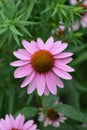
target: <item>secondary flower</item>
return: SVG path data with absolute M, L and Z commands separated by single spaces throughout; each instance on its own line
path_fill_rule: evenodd
M 19 114 L 16 118 L 15 120 L 14 117 L 10 114 L 11 115 L 6 115 L 5 120 L 4 119 L 0 119 L 0 130 L 38 130 L 36 129 L 37 127 L 36 123 L 35 125 L 34 122 L 33 120 L 30 120 L 24 123 L 25 119 L 23 115 Z
M 55 127 L 59 127 L 60 125 L 60 123 L 64 123 L 64 121 L 68 118 L 64 117 L 64 115 L 63 114 L 56 111 L 52 108 L 49 108 L 45 114 L 42 108 L 41 110 L 40 108 L 41 112 L 39 112 L 39 116 L 38 120 L 42 122 L 44 122 L 44 127 L 49 126 L 47 125 L 51 125 Z M 57 105 L 56 103 L 55 105 Z
M 19 67 L 15 70 L 14 75 L 15 76 L 13 77 L 18 78 L 26 77 L 22 84 L 21 83 L 21 88 L 22 88 L 29 84 L 27 92 L 28 94 L 32 93 L 37 87 L 37 91 L 40 96 L 43 94 L 48 95 L 49 95 L 49 91 L 50 92 L 55 95 L 57 94 L 57 89 L 56 85 L 61 88 L 65 87 L 61 79 L 60 78 L 66 79 L 67 80 L 71 80 L 72 78 L 72 76 L 67 72 L 73 72 L 74 70 L 73 68 L 67 65 L 68 63 L 72 61 L 71 55 L 72 57 L 73 53 L 69 52 L 62 52 L 66 47 L 67 49 L 68 44 L 67 43 L 63 43 L 60 41 L 56 41 L 55 43 L 53 37 L 51 37 L 46 41 L 45 45 L 44 42 L 39 38 L 38 37 L 37 42 L 33 41 L 29 42 L 25 40 L 22 41 L 22 43 L 25 49 L 19 49 L 13 53 L 19 60 L 11 63 L 12 67 L 13 66 Z
M 78 30 L 80 25 L 80 23 L 83 28 L 87 28 L 87 10 L 84 14 L 83 12 L 82 19 L 81 17 L 80 22 L 78 21 L 75 26 L 76 30 Z M 87 9 L 87 0 L 82 1 L 84 0 L 70 0 L 70 3 L 73 5 L 77 4 L 79 1 L 80 5 L 79 6 L 83 7 L 86 11 Z M 81 3 L 80 4 L 80 2 L 81 2 Z
M 80 6 L 87 8 L 87 0 L 82 1 L 84 0 L 69 0 L 72 5 L 74 5 L 78 3 L 79 2 L 81 2 Z
M 83 28 L 87 28 L 87 11 L 83 16 L 81 20 L 81 24 Z
M 61 22 L 59 22 L 58 28 L 56 29 L 56 33 L 53 29 L 52 32 L 52 36 L 60 37 L 64 32 L 65 28 L 64 24 Z

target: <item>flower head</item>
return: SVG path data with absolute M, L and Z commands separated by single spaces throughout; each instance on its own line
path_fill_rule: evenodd
M 69 0 L 72 5 L 74 5 L 78 3 L 79 2 L 81 2 L 80 6 L 86 8 L 87 8 L 87 0 L 82 1 L 84 0 Z
M 25 119 L 23 115 L 19 114 L 16 118 L 15 120 L 14 117 L 11 115 L 6 115 L 5 120 L 4 119 L 0 119 L 0 130 L 37 130 L 36 127 L 37 129 L 37 125 L 33 123 L 35 122 L 32 120 L 30 120 L 25 123 L 24 124 Z
M 87 28 L 87 11 L 83 16 L 81 20 L 81 24 L 83 28 Z
M 21 88 L 22 88 L 29 84 L 27 92 L 28 94 L 32 93 L 37 87 L 38 94 L 41 96 L 43 94 L 48 95 L 49 93 L 50 92 L 55 95 L 57 94 L 57 89 L 56 85 L 61 88 L 65 87 L 61 79 L 60 78 L 66 79 L 67 80 L 71 80 L 72 78 L 70 74 L 67 72 L 73 72 L 74 70 L 73 68 L 67 65 L 68 63 L 72 61 L 71 55 L 72 57 L 73 53 L 69 52 L 61 52 L 66 48 L 67 48 L 68 43 L 63 43 L 60 41 L 56 41 L 55 43 L 53 37 L 51 37 L 46 41 L 45 45 L 43 42 L 39 37 L 37 40 L 37 42 L 33 41 L 30 42 L 30 43 L 25 40 L 22 41 L 22 43 L 25 49 L 19 49 L 13 53 L 19 60 L 11 63 L 12 67 L 13 66 L 19 67 L 15 70 L 14 75 L 15 76 L 13 77 L 18 78 L 26 77 L 22 84 L 21 83 Z
M 77 31 L 79 29 L 80 25 L 80 23 L 83 28 L 87 28 L 87 11 L 84 13 L 83 12 L 82 19 L 81 17 L 80 21 L 75 21 L 74 25 L 73 30 Z M 78 6 L 80 6 L 87 10 L 87 4 L 87 0 L 82 1 L 84 0 L 70 0 L 70 3 L 73 5 L 78 4 L 76 3 L 80 2 L 80 5 Z
M 55 127 L 59 127 L 61 122 L 62 123 L 68 118 L 64 117 L 64 115 L 63 114 L 56 111 L 52 108 L 49 108 L 45 114 L 42 108 L 40 113 L 39 111 L 39 116 L 38 120 L 42 122 L 44 121 L 44 125 L 45 127 L 49 125 L 51 125 Z M 55 105 L 57 105 L 56 103 Z

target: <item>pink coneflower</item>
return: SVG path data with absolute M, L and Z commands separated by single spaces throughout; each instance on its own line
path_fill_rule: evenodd
M 30 120 L 24 123 L 25 119 L 23 115 L 19 114 L 16 118 L 15 120 L 14 117 L 11 115 L 6 115 L 5 120 L 4 119 L 0 119 L 0 130 L 37 130 L 36 127 L 37 129 L 37 125 L 33 123 L 35 122 L 32 120 Z
M 65 29 L 65 27 L 63 23 L 61 22 L 59 22 L 59 25 L 56 31 L 56 33 L 53 29 L 52 32 L 52 36 L 60 37 L 63 33 Z
M 87 11 L 83 16 L 81 20 L 81 24 L 83 28 L 87 28 Z
M 75 21 L 73 27 L 72 25 L 72 30 L 70 26 L 68 26 L 68 30 L 71 32 L 71 31 L 75 31 L 79 30 L 80 26 L 80 22 L 79 21 Z
M 78 23 L 76 24 L 77 31 L 79 29 L 79 26 L 81 24 L 83 28 L 87 28 L 87 11 L 82 15 L 82 18 L 80 19 L 80 22 L 78 21 Z M 73 5 L 77 4 L 78 2 L 81 2 L 80 6 L 87 10 L 87 0 L 85 0 L 83 1 L 83 0 L 70 0 L 70 2 Z M 79 23 L 81 23 L 79 24 Z
M 74 5 L 78 3 L 79 2 L 81 2 L 80 6 L 87 8 L 87 0 L 82 1 L 84 0 L 69 0 L 72 5 Z
M 60 41 L 56 41 L 55 43 L 53 37 L 51 37 L 46 41 L 45 45 L 44 42 L 39 38 L 38 37 L 37 42 L 33 41 L 29 42 L 25 40 L 22 41 L 22 43 L 25 49 L 19 49 L 13 53 L 19 60 L 11 63 L 12 67 L 13 66 L 19 67 L 15 70 L 14 75 L 15 76 L 13 77 L 18 78 L 26 77 L 22 84 L 21 83 L 21 88 L 22 88 L 29 84 L 27 92 L 28 94 L 32 93 L 37 87 L 38 94 L 41 96 L 44 93 L 46 95 L 50 94 L 48 93 L 50 92 L 55 95 L 57 94 L 57 89 L 56 85 L 61 88 L 65 87 L 61 79 L 60 78 L 66 79 L 67 80 L 71 80 L 72 78 L 72 76 L 67 72 L 73 72 L 74 70 L 73 68 L 67 65 L 68 63 L 72 61 L 71 55 L 72 57 L 73 53 L 69 52 L 62 52 L 66 47 L 67 49 L 68 44 L 67 43 L 63 43 Z
M 55 127 L 59 127 L 60 125 L 60 123 L 64 123 L 64 121 L 68 118 L 64 117 L 64 115 L 63 114 L 56 111 L 52 108 L 49 108 L 45 114 L 42 108 L 40 110 L 42 111 L 37 114 L 39 114 L 38 121 L 44 122 L 44 127 L 49 126 L 47 125 L 51 125 Z M 58 105 L 57 103 L 56 105 Z

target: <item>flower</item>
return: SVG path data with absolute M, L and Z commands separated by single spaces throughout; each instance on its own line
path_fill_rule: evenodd
M 76 20 L 74 24 L 75 24 L 74 27 L 75 25 L 74 30 L 78 31 L 77 30 L 79 29 L 80 25 L 81 23 L 81 25 L 83 28 L 87 28 L 87 11 L 84 13 L 83 12 L 82 18 L 80 20 L 80 24 L 79 25 L 79 21 L 77 22 Z M 70 0 L 70 3 L 73 5 L 78 4 L 76 3 L 81 2 L 80 5 L 82 7 L 87 10 L 87 4 L 87 0 L 82 1 L 84 0 Z
M 37 114 L 39 114 L 38 121 L 39 121 L 43 122 L 44 120 L 44 127 L 49 126 L 47 125 L 51 125 L 55 127 L 59 127 L 60 125 L 60 123 L 64 123 L 64 121 L 68 118 L 64 117 L 64 116 L 62 113 L 56 112 L 53 108 L 49 108 L 45 114 L 42 108 L 40 110 L 42 111 Z M 54 105 L 59 105 L 57 103 Z
M 25 119 L 23 115 L 19 114 L 16 118 L 15 120 L 14 117 L 10 114 L 11 115 L 6 115 L 5 117 L 5 121 L 4 119 L 0 119 L 0 130 L 38 130 L 36 129 L 37 127 L 36 123 L 35 125 L 34 122 L 33 120 L 30 120 L 25 123 L 24 124 Z
M 81 2 L 80 6 L 87 8 L 87 0 L 82 1 L 84 0 L 69 0 L 72 5 L 74 5 L 78 3 L 79 2 Z
M 87 11 L 83 16 L 81 20 L 81 24 L 83 28 L 87 28 Z
M 75 21 L 73 27 L 72 25 L 72 29 L 69 24 L 68 29 L 70 33 L 72 30 L 75 31 L 79 30 L 80 26 L 80 22 L 79 21 Z
M 56 28 L 56 33 L 55 30 L 52 30 L 51 35 L 52 33 L 52 36 L 60 37 L 63 33 L 65 29 L 65 28 L 64 24 L 60 21 L 57 29 Z
M 57 89 L 56 85 L 61 88 L 65 87 L 61 79 L 60 78 L 66 79 L 67 80 L 71 80 L 72 78 L 72 76 L 67 72 L 73 72 L 74 70 L 73 68 L 67 65 L 68 63 L 72 61 L 71 55 L 72 57 L 73 53 L 69 52 L 62 52 L 66 47 L 67 49 L 68 44 L 67 43 L 63 43 L 60 41 L 56 41 L 55 43 L 53 37 L 51 37 L 46 41 L 45 45 L 43 42 L 39 37 L 37 40 L 37 42 L 33 41 L 29 42 L 25 40 L 22 41 L 22 43 L 25 49 L 17 49 L 19 50 L 12 53 L 20 60 L 11 63 L 12 67 L 13 66 L 19 67 L 15 70 L 14 75 L 15 76 L 13 77 L 18 78 L 26 77 L 22 84 L 21 83 L 21 88 L 22 88 L 29 84 L 27 92 L 28 94 L 32 93 L 37 87 L 37 91 L 39 95 L 40 96 L 44 95 L 42 94 L 49 95 L 49 91 L 50 92 L 55 95 L 57 94 Z

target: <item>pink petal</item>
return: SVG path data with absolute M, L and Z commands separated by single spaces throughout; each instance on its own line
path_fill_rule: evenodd
M 73 53 L 69 52 L 64 52 L 59 54 L 54 56 L 54 58 L 60 58 L 58 59 L 63 58 L 67 58 L 73 55 Z
M 33 125 L 34 121 L 32 120 L 30 120 L 26 122 L 23 126 L 23 130 L 27 130 L 28 129 Z
M 56 67 L 64 71 L 71 72 L 75 71 L 73 68 L 67 65 L 60 63 L 57 61 L 56 60 L 55 65 Z
M 36 130 L 37 126 L 38 125 L 34 124 L 31 126 L 32 127 L 28 129 L 30 130 Z
M 30 94 L 36 89 L 37 85 L 37 74 L 34 79 L 33 79 L 28 87 L 27 93 Z
M 53 45 L 51 49 L 50 48 L 50 52 L 53 51 L 53 52 L 56 51 L 61 44 L 61 41 L 56 41 Z
M 60 53 L 64 50 L 65 50 L 68 45 L 67 43 L 62 43 L 64 44 L 55 45 L 54 43 L 54 47 L 50 50 L 51 53 L 55 55 L 56 54 Z
M 29 63 L 28 65 L 22 66 L 17 68 L 14 72 L 14 77 L 16 78 L 20 78 L 24 77 L 28 75 L 30 75 L 31 72 L 33 72 L 33 69 L 31 65 Z
M 54 76 L 53 77 L 53 72 L 48 72 L 46 75 L 46 80 L 47 86 L 50 92 L 55 95 L 57 94 L 57 90 Z
M 25 60 L 30 60 L 31 56 L 30 55 L 27 51 L 23 49 L 19 49 L 18 51 L 14 51 L 13 53 L 18 59 Z
M 15 128 L 21 129 L 23 126 L 24 121 L 25 119 L 23 115 L 20 114 L 16 117 L 14 127 Z
M 24 40 L 23 39 L 22 43 L 25 49 L 31 54 L 33 54 L 36 50 L 37 52 L 36 45 L 35 44 L 31 44 L 35 42 L 33 41 L 32 40 L 30 44 L 28 41 Z
M 55 81 L 57 86 L 61 88 L 64 88 L 64 85 L 61 79 L 55 74 L 54 75 Z
M 10 113 L 10 122 L 13 126 L 15 121 L 15 119 L 14 118 Z
M 5 130 L 9 129 L 6 125 L 6 123 L 2 118 L 0 121 L 0 130 Z
M 45 88 L 44 95 L 47 96 L 49 95 L 49 90 L 47 86 Z
M 56 74 L 60 77 L 67 80 L 71 80 L 72 78 L 72 76 L 68 73 L 55 67 L 54 66 L 53 70 L 55 73 Z
M 44 74 L 38 74 L 37 79 L 37 89 L 39 96 L 42 96 L 43 92 L 44 94 L 46 82 L 45 79 Z
M 20 87 L 22 88 L 28 85 L 33 79 L 35 75 L 35 74 L 34 70 L 29 76 L 27 76 L 23 82 Z
M 58 127 L 60 126 L 60 122 L 59 121 L 55 121 L 54 123 L 53 121 L 53 126 L 57 128 Z
M 39 48 L 40 49 L 44 49 L 44 41 L 43 43 L 42 39 L 38 38 L 37 40 L 37 44 Z
M 46 41 L 45 45 L 45 49 L 48 50 L 52 48 L 54 41 L 53 37 L 52 36 Z
M 10 129 L 12 129 L 13 124 L 12 123 L 9 116 L 7 114 L 5 119 L 6 121 L 6 126 Z
M 74 59 L 70 57 L 68 58 L 66 58 L 62 59 L 64 58 L 60 59 L 59 59 L 54 60 L 62 64 L 68 64 L 69 63 Z
M 12 66 L 16 66 L 15 67 L 19 66 L 23 66 L 24 65 L 29 64 L 29 61 L 17 60 L 19 61 L 15 61 L 9 64 Z

